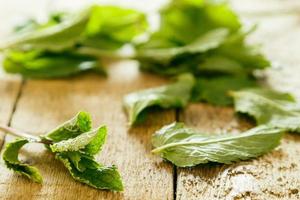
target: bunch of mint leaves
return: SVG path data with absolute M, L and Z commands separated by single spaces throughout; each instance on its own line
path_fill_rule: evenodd
M 40 24 L 33 20 L 17 27 L 15 37 L 1 47 L 5 54 L 4 69 L 11 73 L 18 73 L 30 78 L 50 78 L 63 77 L 91 70 L 104 73 L 99 60 L 103 57 L 126 57 L 120 55 L 120 49 L 126 45 L 131 45 L 135 50 L 135 54 L 127 57 L 138 61 L 142 71 L 148 72 L 168 78 L 175 78 L 175 82 L 155 88 L 130 93 L 124 97 L 124 107 L 129 117 L 129 124 L 133 125 L 143 117 L 146 111 L 154 107 L 159 107 L 163 109 L 178 108 L 183 108 L 191 102 L 205 102 L 218 106 L 234 106 L 236 112 L 246 114 L 254 118 L 258 126 L 237 135 L 233 134 L 216 135 L 209 133 L 203 133 L 187 127 L 181 123 L 174 123 L 164 126 L 153 135 L 152 144 L 156 148 L 152 151 L 180 167 L 189 167 L 209 162 L 216 162 L 229 164 L 233 162 L 257 157 L 270 151 L 280 144 L 280 139 L 285 131 L 300 132 L 300 105 L 288 94 L 278 92 L 264 86 L 255 73 L 270 67 L 270 63 L 259 50 L 258 46 L 247 44 L 247 37 L 254 29 L 245 29 L 242 25 L 238 16 L 230 8 L 228 4 L 221 1 L 205 0 L 173 0 L 159 12 L 160 20 L 159 29 L 151 33 L 146 41 L 136 43 L 135 38 L 149 32 L 149 28 L 146 15 L 133 9 L 126 9 L 114 6 L 102 6 L 96 5 L 75 14 L 59 13 L 50 16 L 47 22 Z M 119 175 L 114 167 L 101 171 L 102 166 L 93 161 L 93 155 L 99 150 L 92 150 L 88 147 L 90 143 L 81 144 L 76 138 L 87 134 L 69 136 L 52 133 L 42 139 L 52 141 L 51 145 L 45 144 L 67 168 L 75 179 L 98 188 L 117 190 L 122 189 Z M 15 156 L 3 156 L 8 166 L 40 183 L 41 178 L 36 169 L 21 163 L 17 160 L 16 153 L 11 154 Z M 89 177 L 101 172 L 105 174 L 101 178 L 112 181 L 109 177 L 114 177 L 114 185 L 104 186 L 102 182 L 94 182 Z M 27 142 L 20 140 L 14 145 L 8 146 L 8 150 L 20 147 Z M 101 136 L 96 136 L 95 143 L 102 145 Z M 70 138 L 76 141 L 68 142 Z M 108 176 L 105 172 L 114 174 Z
M 182 74 L 190 74 L 194 80 L 189 85 L 188 90 L 184 81 L 177 84 L 177 92 L 175 95 L 168 92 L 169 89 L 162 90 L 158 88 L 152 88 L 152 94 L 148 91 L 140 91 L 129 94 L 124 98 L 124 106 L 129 116 L 133 113 L 144 113 L 143 110 L 149 110 L 148 108 L 153 106 L 150 102 L 150 98 L 145 98 L 145 93 L 150 97 L 157 96 L 155 106 L 166 108 L 172 108 L 185 107 L 188 103 L 178 105 L 166 100 L 172 98 L 187 98 L 186 102 L 205 102 L 219 106 L 229 106 L 233 105 L 233 101 L 228 92 L 251 87 L 261 87 L 259 78 L 255 76 L 255 72 L 270 67 L 270 62 L 260 53 L 258 46 L 247 44 L 246 37 L 255 29 L 245 30 L 235 12 L 231 10 L 227 3 L 223 3 L 212 1 L 174 0 L 168 5 L 160 10 L 160 27 L 156 32 L 152 33 L 147 41 L 136 45 L 136 53 L 135 58 L 139 61 L 141 70 L 169 78 L 182 76 Z M 135 123 L 131 117 L 129 117 L 130 125 Z M 163 87 L 173 88 L 172 84 Z M 157 95 L 157 90 L 161 91 L 159 97 Z M 136 122 L 140 121 L 135 117 Z M 131 99 L 130 103 L 127 99 Z
M 0 46 L 5 56 L 3 64 L 5 71 L 12 73 L 18 73 L 29 78 L 51 78 L 64 77 L 88 71 L 94 71 L 105 75 L 105 73 L 98 56 L 118 56 L 118 51 L 125 43 L 130 43 L 133 38 L 143 33 L 148 26 L 145 15 L 139 11 L 112 6 L 107 6 L 95 5 L 76 13 L 58 13 L 52 14 L 46 22 L 40 23 L 32 19 L 27 21 L 23 24 L 16 27 L 13 37 L 2 43 Z

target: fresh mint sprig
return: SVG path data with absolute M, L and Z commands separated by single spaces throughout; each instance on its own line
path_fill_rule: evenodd
M 33 181 L 38 183 L 42 183 L 42 177 L 37 168 L 21 162 L 18 158 L 19 151 L 25 144 L 34 142 L 44 144 L 56 158 L 62 162 L 74 179 L 98 189 L 106 189 L 116 191 L 123 191 L 123 186 L 120 174 L 115 166 L 108 167 L 104 166 L 96 161 L 94 156 L 100 151 L 105 141 L 107 133 L 107 129 L 105 125 L 91 131 L 91 119 L 89 114 L 85 112 L 79 112 L 75 117 L 59 126 L 44 136 L 35 136 L 15 130 L 15 129 L 5 126 L 0 126 L 0 130 L 18 137 L 21 138 L 7 144 L 3 154 L 3 158 L 7 167 L 20 174 L 24 175 Z

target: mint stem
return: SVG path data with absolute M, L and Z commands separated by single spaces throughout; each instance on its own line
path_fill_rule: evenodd
M 0 130 L 6 133 L 19 137 L 26 139 L 27 139 L 32 142 L 43 143 L 45 143 L 40 137 L 36 136 L 26 133 L 22 132 L 18 130 L 5 125 L 1 125 L 0 123 Z

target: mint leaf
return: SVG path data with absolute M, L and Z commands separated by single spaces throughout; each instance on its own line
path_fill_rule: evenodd
M 209 75 L 232 75 L 239 76 L 239 75 L 243 76 L 249 72 L 244 68 L 242 64 L 233 59 L 220 55 L 216 55 L 212 55 L 207 57 L 203 60 L 203 63 L 198 64 L 197 68 L 195 69 L 199 75 L 204 75 L 202 74 Z
M 162 157 L 170 161 L 177 166 L 182 167 L 187 167 L 210 162 L 215 162 L 229 164 L 233 162 L 257 157 L 270 151 L 279 145 L 283 130 L 267 126 L 259 126 L 237 135 L 225 134 L 227 135 L 213 135 L 200 133 L 190 128 L 185 127 L 184 123 L 172 123 L 172 124 L 165 126 L 154 134 L 152 138 L 152 143 L 155 148 L 152 152 L 159 154 Z
M 108 189 L 112 190 L 119 191 L 123 190 L 123 187 L 120 175 L 116 167 L 106 167 L 100 164 L 95 161 L 94 155 L 100 151 L 103 144 L 104 144 L 107 130 L 105 126 L 100 127 L 100 128 L 87 132 L 82 133 L 76 137 L 65 140 L 49 145 L 52 152 L 55 153 L 56 158 L 62 162 L 69 171 L 72 177 L 76 180 L 87 184 L 98 189 Z
M 81 47 L 89 47 L 99 49 L 118 49 L 126 43 L 128 43 L 137 36 L 143 33 L 148 26 L 146 16 L 141 12 L 131 9 L 122 8 L 115 6 L 105 6 L 95 5 L 78 13 L 68 14 L 64 13 L 59 15 L 53 15 L 49 17 L 49 21 L 43 24 L 38 24 L 35 20 L 31 20 L 24 25 L 22 25 L 16 29 L 18 33 L 15 38 L 3 45 L 3 48 L 22 48 L 26 46 L 27 49 L 32 48 L 41 50 L 60 51 L 70 48 L 74 48 L 75 44 Z
M 243 32 L 238 16 L 228 7 L 226 3 L 207 1 L 197 2 L 186 0 L 172 1 L 171 4 L 160 12 L 161 18 L 160 25 L 160 29 L 152 35 L 148 41 L 137 46 L 138 51 L 137 58 L 140 62 L 140 66 L 142 70 L 162 75 L 171 76 L 189 72 L 199 76 L 205 76 L 207 72 L 211 75 L 216 75 L 215 73 L 238 75 L 251 75 L 255 69 L 263 69 L 271 65 L 269 61 L 260 53 L 258 48 L 247 44 L 245 39 L 249 32 Z
M 5 57 L 3 64 L 4 70 L 9 73 L 17 73 L 21 74 L 26 77 L 33 78 L 48 78 L 65 77 L 88 71 L 93 71 L 104 74 L 106 73 L 102 67 L 98 59 L 90 56 L 81 55 L 70 52 L 63 52 L 57 53 L 41 51 L 18 51 L 15 50 L 6 52 Z
M 86 27 L 82 41 L 80 43 L 85 47 L 89 47 L 99 49 L 118 49 L 126 43 L 130 43 L 135 37 L 141 34 L 145 31 L 148 26 L 146 16 L 142 13 L 138 11 L 132 9 L 128 9 L 115 6 L 102 6 L 98 5 L 92 7 L 89 20 Z
M 160 19 L 160 27 L 158 31 L 151 35 L 150 40 L 140 46 L 140 48 L 147 49 L 169 48 L 176 46 L 184 46 L 193 42 L 202 35 L 206 33 L 215 29 L 223 28 L 227 29 L 231 32 L 237 31 L 240 27 L 240 23 L 238 18 L 233 11 L 231 11 L 227 4 L 221 3 L 214 3 L 207 1 L 205 2 L 203 1 L 196 4 L 192 1 L 186 0 L 181 0 L 177 1 L 173 1 L 165 8 L 160 11 L 161 18 Z
M 270 62 L 260 51 L 260 49 L 258 45 L 251 45 L 247 44 L 246 39 L 246 37 L 253 31 L 251 30 L 247 32 L 241 30 L 231 35 L 227 39 L 220 47 L 210 54 L 215 55 L 219 55 L 235 61 L 241 65 L 244 69 L 246 72 L 251 73 L 253 70 L 258 69 L 264 69 L 271 66 Z
M 139 51 L 137 57 L 140 59 L 146 59 L 155 60 L 163 62 L 167 62 L 171 59 L 182 54 L 191 54 L 200 53 L 216 48 L 222 44 L 226 38 L 228 34 L 228 30 L 223 28 L 219 28 L 208 32 L 202 35 L 201 36 L 191 43 L 184 46 L 169 48 L 163 49 L 165 48 L 159 49 L 147 49 L 143 50 L 143 49 Z
M 98 153 L 102 150 L 101 149 L 104 144 L 106 140 L 107 132 L 107 127 L 105 126 L 101 126 L 103 127 L 98 128 L 96 136 L 87 144 L 83 150 L 86 153 L 90 155 L 94 155 Z
M 18 173 L 27 177 L 35 182 L 40 183 L 42 183 L 42 177 L 37 169 L 37 168 L 27 165 L 29 164 L 22 163 L 19 161 L 18 156 L 19 151 L 25 144 L 29 143 L 29 141 L 25 139 L 18 139 L 13 142 L 7 144 L 4 150 L 3 157 L 4 160 L 7 167 Z
M 84 152 L 76 152 L 72 151 L 74 152 L 64 152 L 59 154 L 62 155 L 66 155 L 64 156 L 68 157 L 69 161 L 73 163 L 73 164 L 76 168 L 78 171 L 83 172 L 88 168 L 96 169 L 102 166 L 101 164 L 97 163 L 92 155 L 85 154 Z
M 174 83 L 167 85 L 155 88 L 148 89 L 128 94 L 123 98 L 124 107 L 129 117 L 129 123 L 130 125 L 134 124 L 137 120 L 142 111 L 149 107 L 158 106 L 165 109 L 170 108 L 180 108 L 186 106 L 190 98 L 191 92 L 195 81 L 193 76 L 189 74 L 183 74 L 178 77 L 178 80 Z
M 299 125 L 300 117 L 300 107 L 299 105 L 290 94 L 274 91 L 267 89 L 253 89 L 249 90 L 243 90 L 230 93 L 234 99 L 234 104 L 236 112 L 247 114 L 252 117 L 256 120 L 257 124 L 267 124 L 270 126 L 281 128 L 287 131 L 296 132 L 300 132 L 300 123 Z
M 85 132 L 87 132 L 91 130 L 91 118 L 89 113 L 80 111 L 76 116 L 60 125 L 50 132 L 44 136 L 43 137 L 50 140 L 54 142 L 57 142 L 68 139 L 73 138 Z
M 117 191 L 122 191 L 123 187 L 120 175 L 118 171 L 115 166 L 109 167 L 96 167 L 92 165 L 92 167 L 90 167 L 89 162 L 86 162 L 85 166 L 86 168 L 83 172 L 77 169 L 68 156 L 65 154 L 58 153 L 57 155 L 56 153 L 56 158 L 60 160 L 69 171 L 73 178 L 78 181 L 99 189 L 107 189 Z
M 58 142 L 55 143 L 51 145 L 50 146 L 52 152 L 59 152 L 76 151 L 80 151 L 80 150 L 90 155 L 92 155 L 97 154 L 100 150 L 105 141 L 106 137 L 106 132 L 107 130 L 105 126 L 104 126 L 97 129 L 87 132 L 80 134 L 79 136 Z
M 68 16 L 66 19 L 59 23 L 52 25 L 44 27 L 46 28 L 37 29 L 33 31 L 29 31 L 23 34 L 19 34 L 15 36 L 12 40 L 8 41 L 4 44 L 2 48 L 22 48 L 26 46 L 30 47 L 30 48 L 47 50 L 58 51 L 71 47 L 79 40 L 81 33 L 85 30 L 86 24 L 89 18 L 89 10 L 85 10 L 80 13 Z M 39 26 L 44 26 L 43 24 Z
M 195 101 L 202 101 L 210 103 L 215 105 L 222 106 L 228 106 L 233 104 L 233 102 L 232 97 L 229 96 L 229 92 L 234 90 L 238 90 L 246 88 L 254 87 L 258 85 L 255 79 L 249 77 L 237 76 L 238 77 L 232 76 L 219 76 L 221 77 L 205 78 L 197 78 L 195 86 L 193 92 L 192 100 Z

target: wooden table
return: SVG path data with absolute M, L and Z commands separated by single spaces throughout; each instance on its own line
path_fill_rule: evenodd
M 219 165 L 213 164 L 203 165 L 190 169 L 177 168 L 150 153 L 151 147 L 150 138 L 154 131 L 163 125 L 178 120 L 183 121 L 189 125 L 202 130 L 214 132 L 239 131 L 250 127 L 247 123 L 236 118 L 231 108 L 214 107 L 206 104 L 192 104 L 182 112 L 173 110 L 151 113 L 146 123 L 140 126 L 129 128 L 127 124 L 127 119 L 122 109 L 122 97 L 129 92 L 162 84 L 166 81 L 154 75 L 142 74 L 138 71 L 136 62 L 130 61 L 107 63 L 109 74 L 108 78 L 90 74 L 67 79 L 55 80 L 24 80 L 17 76 L 13 76 L 2 73 L 0 77 L 0 123 L 4 123 L 16 128 L 36 134 L 44 133 L 75 114 L 78 110 L 85 110 L 91 113 L 94 121 L 94 126 L 101 124 L 107 124 L 109 128 L 108 138 L 102 153 L 96 159 L 108 165 L 116 164 L 120 170 L 125 186 L 124 192 L 118 193 L 96 190 L 73 180 L 63 166 L 48 153 L 42 145 L 28 145 L 21 151 L 21 158 L 26 162 L 34 165 L 39 168 L 44 178 L 44 185 L 37 184 L 17 175 L 5 168 L 1 158 L 0 173 L 0 199 L 134 199 L 145 200 L 168 199 L 203 199 L 207 200 L 216 199 L 300 199 L 300 136 L 295 134 L 289 134 L 285 136 L 279 148 L 260 158 L 231 165 Z M 236 0 L 231 3 L 246 22 L 258 23 L 259 27 L 249 41 L 262 43 L 265 54 L 273 61 L 279 64 L 279 69 L 267 71 L 269 82 L 274 88 L 290 92 L 300 99 L 300 3 L 296 0 L 281 1 L 277 0 Z M 45 1 L 35 1 L 0 0 L 0 22 L 7 25 L 10 18 L 18 13 L 41 13 L 46 7 Z M 0 133 L 0 147 L 14 138 Z M 0 31 L 4 32 L 8 30 L 2 26 Z

